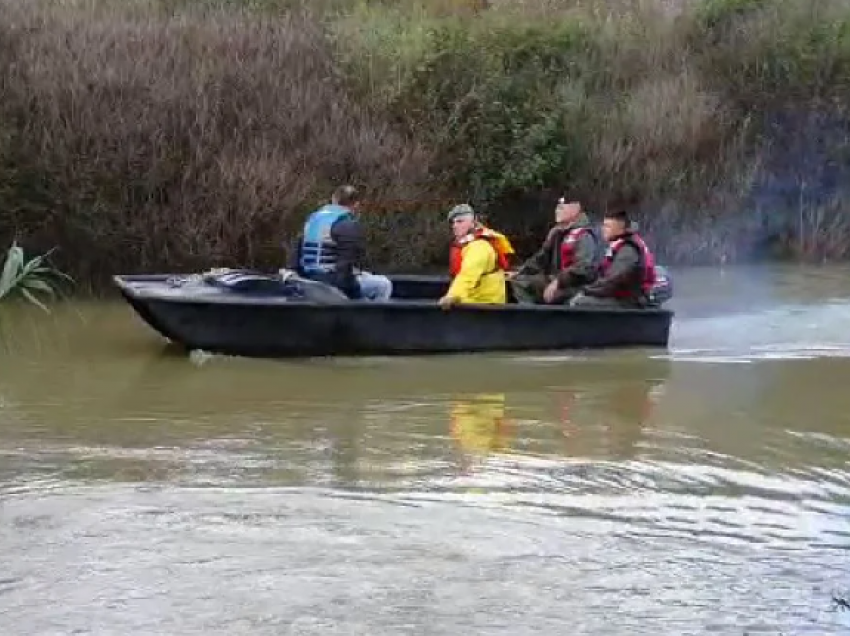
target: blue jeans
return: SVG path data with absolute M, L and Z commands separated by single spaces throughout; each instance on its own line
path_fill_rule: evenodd
M 360 272 L 355 275 L 361 291 L 362 299 L 374 301 L 386 301 L 390 299 L 392 292 L 392 282 L 385 276 L 372 274 L 368 272 Z

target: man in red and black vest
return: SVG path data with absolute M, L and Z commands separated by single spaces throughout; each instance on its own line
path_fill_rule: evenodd
M 567 201 L 562 197 L 555 208 L 555 225 L 549 232 L 541 248 L 521 266 L 511 280 L 515 297 L 522 303 L 535 303 L 558 304 L 568 302 L 581 288 L 594 280 L 598 274 L 604 252 L 604 242 L 583 211 L 580 203 Z
M 606 213 L 603 223 L 603 235 L 608 244 L 608 250 L 602 263 L 599 277 L 583 289 L 569 304 L 576 306 L 587 306 L 621 308 L 638 308 L 648 306 L 650 293 L 655 283 L 655 258 L 642 238 L 632 228 L 632 221 L 624 210 Z

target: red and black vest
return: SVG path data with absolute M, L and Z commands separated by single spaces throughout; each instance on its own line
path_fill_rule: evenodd
M 561 239 L 558 253 L 557 268 L 560 271 L 566 270 L 574 264 L 577 247 L 578 243 L 583 236 L 591 232 L 590 228 L 586 227 L 579 227 L 568 230 Z
M 630 232 L 617 239 L 611 243 L 601 266 L 601 273 L 604 277 L 609 270 L 619 250 L 628 243 L 636 247 L 640 254 L 640 276 L 633 286 L 626 286 L 615 291 L 613 295 L 618 298 L 633 298 L 641 295 L 648 296 L 656 281 L 655 262 L 653 254 L 638 233 Z

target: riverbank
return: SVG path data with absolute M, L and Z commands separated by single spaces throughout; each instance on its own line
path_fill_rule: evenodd
M 624 204 L 641 213 L 642 226 L 665 263 L 731 262 L 769 255 L 838 260 L 850 256 L 850 223 L 843 217 L 850 164 L 845 148 L 850 90 L 850 7 L 837 0 L 818 0 L 807 5 L 781 0 L 703 0 L 692 3 L 573 1 L 468 3 L 437 0 L 394 4 L 335 1 L 299 6 L 293 0 L 235 3 L 177 0 L 147 0 L 129 5 L 108 0 L 57 4 L 0 0 L 6 18 L 0 30 L 0 240 L 16 235 L 37 253 L 58 245 L 55 263 L 80 281 L 105 281 L 112 272 L 181 271 L 238 265 L 273 267 L 282 261 L 282 244 L 340 180 L 364 186 L 370 203 L 367 214 L 374 266 L 401 271 L 445 263 L 445 209 L 456 200 L 471 200 L 528 253 L 545 230 L 555 197 L 565 190 L 595 211 Z

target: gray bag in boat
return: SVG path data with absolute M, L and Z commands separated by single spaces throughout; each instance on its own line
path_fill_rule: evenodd
M 292 270 L 282 269 L 273 274 L 241 269 L 214 269 L 201 275 L 204 284 L 227 292 L 245 295 L 285 298 L 325 304 L 330 303 L 349 302 L 348 297 L 340 290 L 328 284 L 304 278 Z

